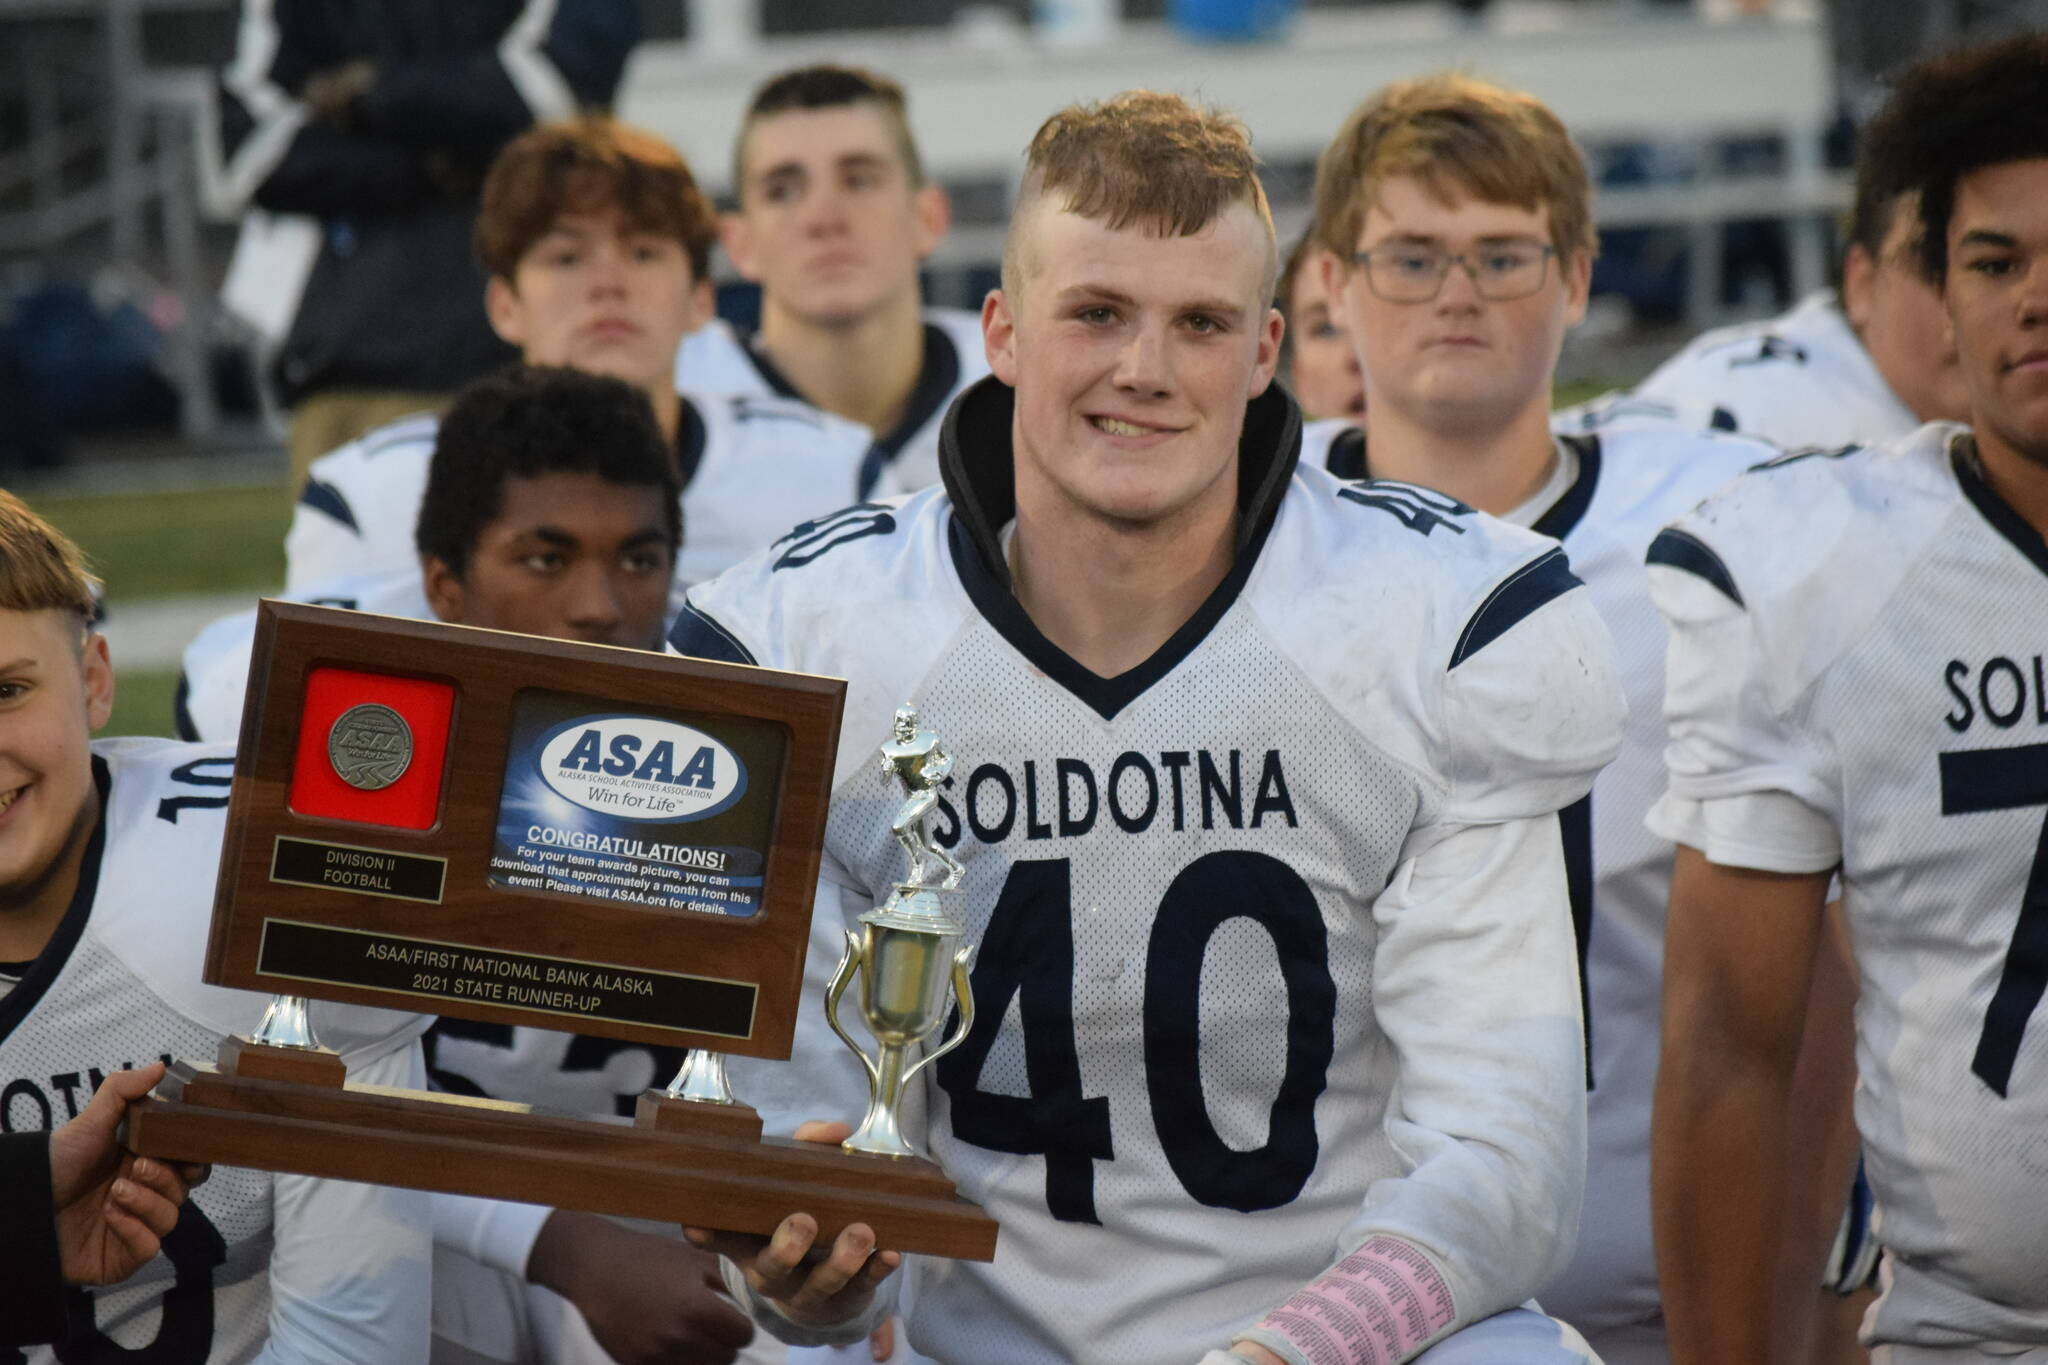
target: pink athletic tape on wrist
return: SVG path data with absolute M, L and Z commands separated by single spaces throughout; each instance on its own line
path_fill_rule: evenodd
M 1454 1321 L 1455 1310 L 1449 1285 L 1433 1264 L 1416 1248 L 1396 1237 L 1375 1236 L 1259 1322 L 1255 1328 L 1277 1334 L 1296 1347 L 1312 1365 L 1389 1365 L 1405 1359 Z

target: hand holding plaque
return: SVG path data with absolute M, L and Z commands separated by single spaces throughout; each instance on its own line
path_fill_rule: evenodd
M 214 1068 L 180 1063 L 131 1119 L 131 1146 L 143 1154 L 502 1198 L 764 1236 L 799 1209 L 816 1218 L 822 1240 L 860 1222 L 892 1249 L 987 1259 L 996 1229 L 928 1160 L 893 1160 L 759 1136 L 759 1117 L 724 1090 L 722 1055 L 790 1055 L 845 685 L 838 680 L 269 601 L 259 618 L 205 979 L 278 996 L 259 1039 L 228 1039 Z M 546 1113 L 519 1104 L 348 1087 L 339 1057 L 319 1049 L 306 1019 L 305 997 L 590 1033 L 695 1050 L 670 1090 L 646 1092 L 634 1127 Z M 909 795 L 896 831 L 912 854 L 912 876 L 864 923 L 865 1011 L 882 1044 L 870 1130 L 893 1134 L 904 1057 L 942 1021 L 948 962 L 968 1011 L 959 929 L 942 907 L 959 870 L 922 829 L 949 759 L 912 716 L 897 769 Z M 861 1149 L 909 1156 L 898 1136 Z M 941 886 L 926 885 L 926 867 L 949 870 Z

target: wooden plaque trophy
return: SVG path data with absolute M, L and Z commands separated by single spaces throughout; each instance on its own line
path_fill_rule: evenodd
M 214 1067 L 180 1062 L 130 1118 L 129 1145 L 140 1154 L 460 1193 L 764 1235 L 796 1210 L 815 1214 L 826 1241 L 849 1222 L 868 1222 L 882 1247 L 968 1259 L 993 1257 L 996 1226 L 933 1166 L 899 1143 L 848 1150 L 762 1137 L 759 1117 L 725 1090 L 722 1054 L 785 1058 L 791 1050 L 845 688 L 840 680 L 266 600 L 260 609 L 205 973 L 207 982 L 274 994 L 258 1034 L 224 1042 Z M 349 1086 L 338 1055 L 320 1048 L 306 1024 L 309 997 L 692 1048 L 674 1085 L 642 1095 L 635 1125 L 558 1115 L 500 1101 Z M 937 1031 L 949 978 L 960 994 L 962 1037 L 972 1009 L 957 926 L 937 909 L 943 889 L 922 887 L 922 860 L 861 936 L 853 935 L 831 1001 L 863 970 L 862 1012 L 882 1042 L 881 1065 L 866 1059 L 879 1107 L 893 1108 L 907 1051 Z M 923 767 L 898 762 L 914 804 Z

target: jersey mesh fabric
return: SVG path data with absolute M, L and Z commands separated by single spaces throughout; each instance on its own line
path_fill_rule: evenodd
M 1021 990 L 974 1083 L 985 1094 L 1033 1096 L 1026 1036 L 1051 1028 L 1080 1040 L 1081 1095 L 1106 1100 L 1114 1159 L 1090 1163 L 1096 1226 L 1050 1218 L 1046 1158 L 993 1151 L 963 1141 L 943 1117 L 933 1124 L 934 1155 L 1005 1227 L 1004 1248 L 986 1280 L 925 1268 L 913 1340 L 938 1358 L 1033 1358 L 1025 1305 L 1063 1304 L 1062 1339 L 1094 1341 L 1095 1358 L 1120 1365 L 1193 1358 L 1242 1322 L 1246 1275 L 1257 1275 L 1272 1303 L 1324 1269 L 1336 1252 L 1329 1233 L 1354 1214 L 1367 1183 L 1401 1168 L 1381 1128 L 1387 1058 L 1371 1014 L 1372 921 L 1361 909 L 1382 889 L 1420 802 L 1415 779 L 1337 717 L 1239 605 L 1180 667 L 1108 722 L 1030 666 L 989 626 L 971 629 L 920 691 L 920 715 L 945 737 L 957 761 L 941 832 L 960 831 L 970 940 L 982 940 L 1005 880 L 1022 860 L 1065 860 L 1071 904 L 1033 903 L 1030 915 L 1067 915 L 1073 940 L 1072 1019 L 1027 1017 Z M 1313 1117 L 1317 1164 L 1297 1190 L 1275 1182 L 1258 1220 L 1191 1199 L 1161 1141 L 1154 1086 L 1199 1085 L 1202 1110 L 1224 1146 L 1239 1153 L 1264 1147 L 1288 1056 L 1292 1003 L 1272 932 L 1243 915 L 1257 906 L 1210 903 L 1197 858 L 1248 850 L 1282 861 L 1310 887 L 1328 942 L 1325 969 L 1335 984 L 1335 1056 Z M 1148 963 L 1195 931 L 1172 915 L 1224 914 L 1199 957 L 1199 1049 L 1173 1078 L 1149 1074 Z M 829 844 L 842 864 L 876 887 L 901 876 L 903 855 L 886 831 L 895 800 L 879 779 L 850 784 L 835 803 Z M 1059 1235 L 1075 1241 L 1055 1255 L 1038 1243 Z

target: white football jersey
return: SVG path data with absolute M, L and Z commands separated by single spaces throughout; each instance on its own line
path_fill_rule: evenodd
M 876 444 L 893 476 L 893 489 L 909 491 L 939 482 L 939 436 L 947 409 L 962 391 L 989 373 L 978 311 L 930 307 L 924 310 L 925 350 L 922 372 L 902 417 L 892 431 L 876 434 Z M 677 356 L 677 388 L 802 397 L 784 374 L 730 324 L 716 318 L 686 338 Z
M 2038 1008 L 2048 967 L 2048 674 L 2048 545 L 1983 480 L 1964 427 L 1931 423 L 1904 440 L 1843 453 L 1790 455 L 1738 480 L 1658 537 L 1650 552 L 1653 596 L 1670 623 L 1668 790 L 1652 811 L 1652 827 L 1726 865 L 1790 872 L 1838 871 L 1859 978 L 1856 1114 L 1886 1262 L 1882 1296 L 1864 1329 L 1874 1343 L 2048 1345 L 2048 1269 L 2040 1216 L 2048 1204 L 2048 1018 Z
M 1589 1158 L 1586 1200 L 1573 1262 L 1539 1297 L 1545 1309 L 1591 1335 L 1623 1325 L 1659 1323 L 1659 1302 L 1650 1218 L 1649 1152 L 1652 1098 L 1660 1045 L 1662 949 L 1673 848 L 1646 828 L 1642 816 L 1663 789 L 1665 631 L 1649 595 L 1644 555 L 1663 527 L 1726 483 L 1780 453 L 1768 444 L 1629 415 L 1603 427 L 1557 438 L 1573 476 L 1560 491 L 1540 496 L 1508 518 L 1559 540 L 1614 638 L 1629 710 L 1622 752 L 1600 774 L 1590 795 L 1560 814 L 1587 997 Z M 1363 433 L 1354 427 L 1322 442 L 1325 463 L 1338 476 L 1367 477 Z
M 1832 290 L 1809 295 L 1788 313 L 1771 319 L 1711 330 L 1694 339 L 1637 386 L 1635 395 L 1669 404 L 1676 419 L 1690 426 L 1740 432 L 1788 449 L 1841 446 L 1891 440 L 1913 431 L 1921 422 L 1893 392 L 1843 314 Z
M 920 1081 L 928 1149 L 1003 1228 L 993 1265 L 919 1260 L 905 1300 L 911 1343 L 936 1359 L 985 1365 L 1186 1365 L 1283 1301 L 1370 1235 L 1402 1238 L 1449 1287 L 1459 1326 L 1525 1299 L 1568 1257 L 1582 1183 L 1584 1062 L 1571 927 L 1554 812 L 1580 798 L 1619 743 L 1622 704 L 1606 631 L 1556 545 L 1409 484 L 1344 484 L 1296 462 L 1298 415 L 1276 390 L 1251 405 L 1241 460 L 1242 523 L 1235 569 L 1153 659 L 1111 680 L 1092 675 L 1039 634 L 1010 591 L 1000 537 L 1008 518 L 1010 390 L 991 381 L 964 397 L 947 440 L 947 487 L 810 523 L 692 596 L 672 640 L 681 652 L 847 677 L 849 684 L 809 977 L 816 991 L 836 958 L 839 932 L 905 874 L 905 856 L 888 831 L 900 797 L 877 773 L 875 747 L 906 700 L 957 758 L 933 830 L 966 866 L 960 908 L 976 943 L 974 1030 Z M 775 1123 L 861 1113 L 866 1081 L 809 1001 L 792 1063 L 733 1062 L 736 1086 Z
M 196 636 L 181 655 L 182 673 L 174 701 L 175 728 L 182 739 L 233 745 L 238 740 L 256 626 L 255 606 L 214 620 Z M 417 562 L 397 573 L 346 576 L 279 596 L 284 600 L 418 620 L 437 620 L 427 600 Z
M 774 395 L 686 392 L 677 445 L 683 471 L 683 543 L 675 572 L 682 586 L 713 576 L 766 544 L 796 520 L 842 505 L 849 499 L 897 490 L 864 427 Z M 344 577 L 419 571 L 414 535 L 440 420 L 431 412 L 400 420 L 321 457 L 312 464 L 287 536 L 286 592 L 297 594 Z
M 71 907 L 44 951 L 0 1000 L 0 1131 L 47 1130 L 77 1115 L 105 1073 L 158 1059 L 211 1063 L 224 1036 L 254 1032 L 267 998 L 201 984 L 233 758 L 231 749 L 158 740 L 95 741 L 91 761 L 103 804 Z M 218 1166 L 187 1202 L 161 1253 L 123 1285 L 89 1290 L 96 1333 L 60 1348 L 29 1347 L 30 1362 L 126 1360 L 218 1365 L 249 1361 L 424 1361 L 428 1334 L 429 1217 L 424 1193 Z M 315 1002 L 312 1021 L 322 1042 L 341 1051 L 354 1081 L 401 1086 L 420 1084 L 420 1016 Z

